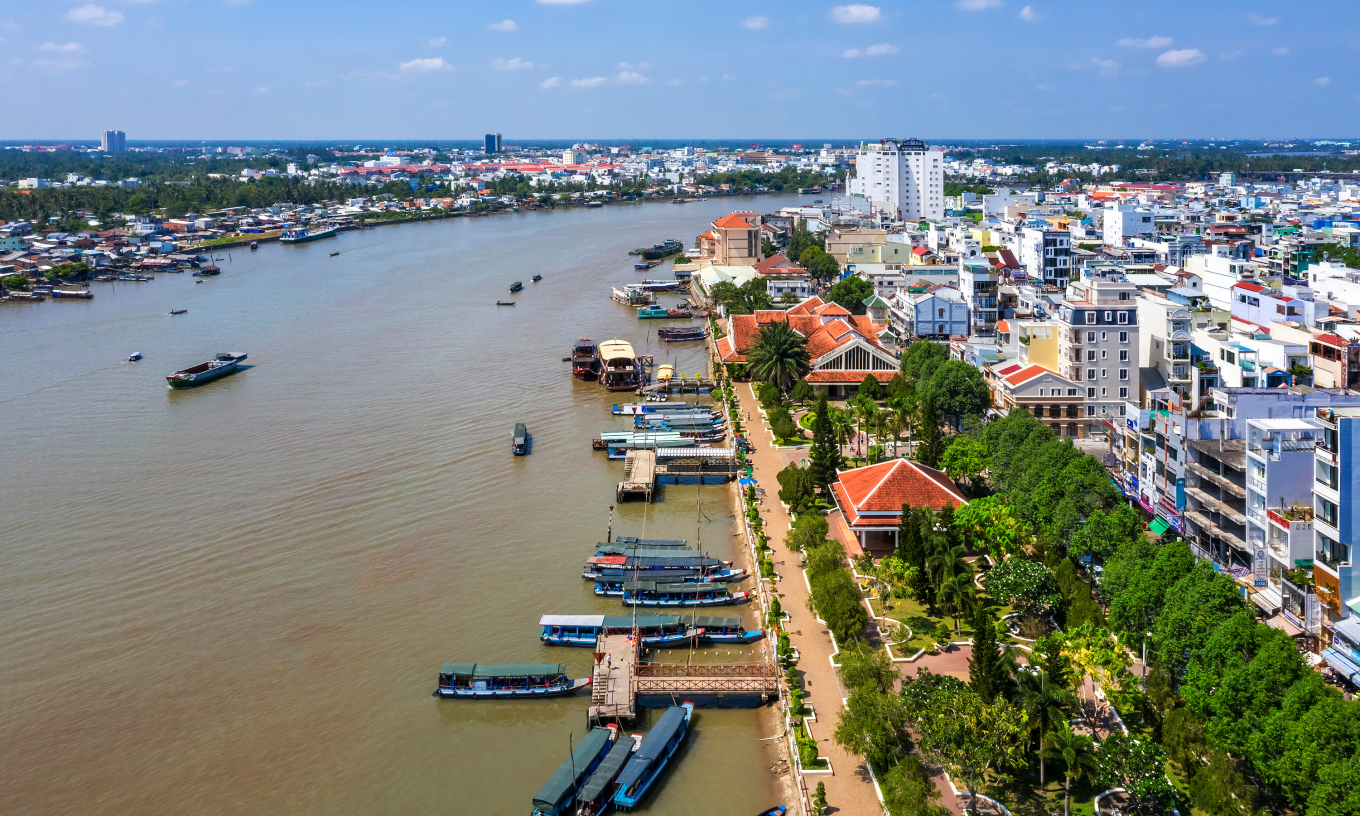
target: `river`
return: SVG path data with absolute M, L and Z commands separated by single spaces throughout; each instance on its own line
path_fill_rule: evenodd
M 0 537 L 4 552 L 0 577 L 0 812 L 16 814 L 528 814 L 533 795 L 584 732 L 588 696 L 517 702 L 436 701 L 430 697 L 442 661 L 566 663 L 570 676 L 589 676 L 590 651 L 541 646 L 536 621 L 544 613 L 620 613 L 618 600 L 596 598 L 578 570 L 604 532 L 622 466 L 589 451 L 594 434 L 627 425 L 607 412 L 616 395 L 572 379 L 563 358 L 577 337 L 621 337 L 692 377 L 708 365 L 700 344 L 659 344 L 651 322 L 608 300 L 610 285 L 669 274 L 669 265 L 635 273 L 627 250 L 673 237 L 689 243 L 711 220 L 742 207 L 768 212 L 798 201 L 792 195 L 514 214 L 382 227 L 305 245 L 232 250 L 220 263 L 223 274 L 200 284 L 188 274 L 162 274 L 148 283 L 93 284 L 94 300 L 0 306 Z M 775 803 L 769 719 L 756 711 L 700 709 L 684 752 L 642 811 L 653 814 L 753 814 Z M 732 558 L 738 542 L 728 487 L 664 487 L 661 502 L 619 506 L 613 533 L 696 540 L 719 557 Z M 249 352 L 249 369 L 200 389 L 168 392 L 164 375 L 234 349 Z M 511 457 L 511 427 L 522 420 L 535 438 L 532 456 Z M 755 646 L 702 651 L 698 659 L 737 661 Z M 526 282 L 515 307 L 495 307 L 515 279 Z

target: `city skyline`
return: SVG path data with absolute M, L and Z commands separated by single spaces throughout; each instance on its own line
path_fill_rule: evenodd
M 865 133 L 944 139 L 1134 138 L 1344 137 L 1360 113 L 1360 96 L 1341 68 L 1360 52 L 1360 12 L 1348 7 L 1246 4 L 1191 11 L 1158 1 L 1137 9 L 1081 8 L 1077 19 L 1061 4 L 963 0 L 922 7 L 896 3 L 695 4 L 641 10 L 612 0 L 544 0 L 462 9 L 456 21 L 415 0 L 387 4 L 376 22 L 370 6 L 342 0 L 316 18 L 308 7 L 268 8 L 247 1 L 197 5 L 115 0 L 60 5 L 21 0 L 0 15 L 0 42 L 10 54 L 0 65 L 0 84 L 15 109 L 42 111 L 42 117 L 6 117 L 0 140 L 93 138 L 110 125 L 149 140 L 479 139 L 490 129 L 521 139 L 781 139 L 816 131 L 838 140 Z M 193 64 L 165 58 L 192 42 Z

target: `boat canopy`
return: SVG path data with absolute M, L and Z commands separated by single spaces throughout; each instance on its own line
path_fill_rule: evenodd
M 678 583 L 647 581 L 630 581 L 623 584 L 623 588 L 627 591 L 636 591 L 670 593 L 728 594 L 729 589 L 726 583 Z
M 543 615 L 540 620 L 540 625 L 546 626 L 591 627 L 599 627 L 604 625 L 605 616 L 601 615 Z
M 583 739 L 574 748 L 571 759 L 564 762 L 537 794 L 533 801 L 534 806 L 553 813 L 577 786 L 586 773 L 594 759 L 609 741 L 611 730 L 601 727 L 591 729 Z
M 685 620 L 679 616 L 639 616 L 635 619 L 636 625 L 640 628 L 645 628 L 680 625 Z M 630 616 L 609 616 L 604 618 L 604 626 L 611 628 L 631 627 L 634 623 L 634 618 Z
M 582 789 L 578 799 L 583 802 L 592 802 L 604 794 L 628 759 L 632 751 L 634 744 L 633 739 L 621 738 L 616 741 L 609 753 L 601 763 Z
M 531 677 L 565 675 L 565 664 L 486 664 L 464 663 L 444 663 L 440 674 L 454 676 L 495 677 Z
M 540 620 L 540 626 L 569 626 L 584 627 L 631 628 L 635 623 L 640 628 L 644 628 L 681 625 L 689 620 L 680 616 L 639 616 L 635 618 L 631 616 L 575 615 L 543 615 Z M 739 625 L 739 621 L 733 620 L 731 625 Z
M 741 619 L 729 618 L 703 617 L 697 616 L 688 620 L 692 620 L 693 625 L 703 628 L 742 628 L 743 626 Z
M 671 706 L 661 717 L 653 728 L 646 735 L 642 744 L 633 755 L 617 780 L 620 787 L 626 790 L 639 782 L 657 760 L 664 756 L 670 741 L 684 725 L 687 712 L 685 708 L 678 706 Z

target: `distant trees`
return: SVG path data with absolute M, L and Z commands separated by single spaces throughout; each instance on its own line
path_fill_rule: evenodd
M 709 296 L 715 304 L 723 306 L 729 314 L 751 314 L 756 311 L 773 308 L 773 303 L 768 294 L 766 281 L 759 277 L 738 286 L 726 281 L 718 281 L 709 289 Z
M 867 311 L 864 301 L 875 294 L 873 285 L 867 280 L 856 275 L 851 275 L 835 283 L 830 289 L 827 295 L 827 299 L 838 304 L 855 315 L 864 315 Z

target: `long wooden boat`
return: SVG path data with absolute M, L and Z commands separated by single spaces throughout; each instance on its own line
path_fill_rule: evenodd
M 761 638 L 764 633 L 762 629 L 746 630 L 740 619 L 734 618 L 695 617 L 686 619 L 694 631 L 694 635 L 700 642 L 719 643 L 750 643 Z
M 658 330 L 658 337 L 666 342 L 685 342 L 706 339 L 707 331 L 702 325 L 692 327 L 663 327 Z
M 532 816 L 574 816 L 576 799 L 588 779 L 611 752 L 618 735 L 618 726 L 593 727 L 581 741 L 572 747 L 571 755 L 548 780 L 534 797 Z
M 489 665 L 470 663 L 446 663 L 441 667 L 436 695 L 448 698 L 470 698 L 477 699 L 554 697 L 573 693 L 591 684 L 591 678 L 569 679 L 562 664 L 523 664 Z
M 635 574 L 645 577 L 661 576 L 670 571 L 698 571 L 706 573 L 716 573 L 730 568 L 730 562 L 703 556 L 673 555 L 661 556 L 622 555 L 618 556 L 594 556 L 589 558 L 582 572 L 582 578 L 589 580 L 597 580 L 604 577 Z
M 649 414 L 681 413 L 706 411 L 714 416 L 718 413 L 708 405 L 703 405 L 678 401 L 668 402 L 614 404 L 611 408 L 612 415 L 624 415 L 633 416 Z
M 616 634 L 632 634 L 636 625 L 643 646 L 662 647 L 684 644 L 694 637 L 687 619 L 677 616 L 622 616 L 584 615 L 543 615 L 540 620 L 540 640 L 547 645 L 594 647 L 601 635 Z
M 641 539 L 635 536 L 614 536 L 611 542 L 605 543 L 596 542 L 597 554 L 607 554 L 607 552 L 599 548 L 607 547 L 622 546 L 660 548 L 688 548 L 687 540 Z
M 527 454 L 528 450 L 528 433 L 524 423 L 516 423 L 513 430 L 512 450 L 514 455 L 519 456 Z
M 723 571 L 716 573 L 706 573 L 696 570 L 667 572 L 664 577 L 665 582 L 675 584 L 704 584 L 717 582 L 724 583 L 740 581 L 745 579 L 745 570 L 740 568 L 735 571 Z M 633 582 L 633 575 L 605 575 L 595 580 L 593 591 L 599 597 L 624 597 L 627 585 Z
M 644 738 L 642 745 L 632 755 L 616 780 L 617 790 L 614 799 L 614 807 L 627 811 L 637 807 L 649 791 L 687 735 L 694 707 L 692 703 L 686 702 L 681 705 L 669 707 Z
M 575 816 L 598 816 L 610 807 L 614 796 L 617 792 L 616 780 L 632 755 L 642 745 L 643 737 L 635 734 L 628 738 L 617 739 L 609 753 L 592 774 L 580 791 Z
M 726 583 L 678 584 L 644 580 L 627 582 L 621 602 L 626 606 L 671 607 L 714 606 L 735 604 L 744 601 L 748 595 L 747 591 L 732 592 L 730 586 Z
M 169 388 L 182 389 L 195 387 L 231 374 L 239 370 L 239 363 L 248 358 L 245 352 L 217 353 L 214 359 L 176 372 L 166 377 Z
M 570 357 L 574 377 L 584 380 L 595 380 L 598 376 L 600 368 L 600 359 L 598 346 L 587 338 L 580 338 L 573 347 Z

